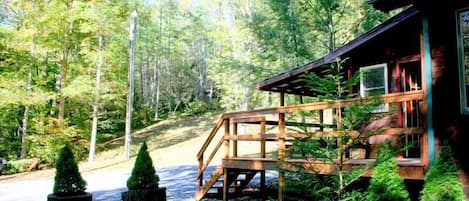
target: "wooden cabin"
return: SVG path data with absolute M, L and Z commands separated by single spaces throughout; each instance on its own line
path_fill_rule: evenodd
M 383 95 L 379 96 L 386 106 L 379 112 L 386 115 L 372 123 L 381 128 L 385 128 L 381 134 L 369 138 L 370 145 L 377 145 L 385 139 L 393 139 L 404 145 L 412 144 L 413 148 L 401 154 L 398 160 L 401 177 L 410 180 L 423 180 L 429 166 L 438 154 L 440 142 L 448 141 L 453 148 L 460 171 L 460 176 L 467 196 L 469 191 L 469 153 L 469 109 L 469 1 L 463 0 L 444 1 L 434 0 L 368 0 L 374 7 L 384 12 L 398 8 L 407 7 L 403 11 L 352 41 L 319 59 L 256 83 L 255 88 L 259 90 L 279 93 L 280 107 L 227 113 L 221 115 L 218 121 L 197 155 L 199 162 L 197 201 L 213 192 L 225 201 L 234 193 L 243 189 L 256 174 L 260 175 L 261 189 L 265 184 L 265 170 L 277 170 L 286 161 L 302 164 L 301 160 L 290 159 L 285 153 L 289 139 L 299 137 L 286 128 L 306 122 L 294 117 L 298 111 L 317 111 L 320 118 L 306 123 L 320 132 L 325 132 L 324 125 L 329 121 L 327 117 L 339 103 L 343 108 L 353 101 L 302 103 L 285 105 L 285 93 L 302 97 L 313 97 L 318 94 L 306 87 L 302 77 L 305 72 L 312 72 L 318 75 L 328 74 L 327 66 L 341 59 L 347 58 L 343 70 L 344 75 L 350 76 L 354 73 L 365 69 L 375 77 L 371 83 L 363 77 L 359 86 L 349 89 L 365 98 L 370 91 L 378 91 Z M 254 157 L 247 157 L 237 153 L 244 148 L 239 144 L 246 141 L 255 142 L 260 153 Z M 365 159 L 348 159 L 346 165 L 351 166 L 363 164 L 371 164 L 376 156 L 369 153 Z M 208 173 L 207 168 L 218 151 L 224 156 L 219 167 Z M 239 127 L 244 124 L 257 126 L 258 131 L 254 133 L 241 133 Z M 279 192 L 279 200 L 283 200 L 284 174 L 280 171 L 278 178 Z M 318 163 L 322 168 L 322 174 L 334 174 L 334 168 L 324 168 L 328 164 Z M 276 155 L 269 154 L 267 146 L 274 143 Z

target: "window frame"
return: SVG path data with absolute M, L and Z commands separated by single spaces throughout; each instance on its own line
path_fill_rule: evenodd
M 365 66 L 359 68 L 360 74 L 360 97 L 364 98 L 366 93 L 365 93 L 367 89 L 371 89 L 371 90 L 375 89 L 379 89 L 384 87 L 384 94 L 382 95 L 390 93 L 389 92 L 388 85 L 388 67 L 387 63 L 382 63 L 378 64 Z M 375 87 L 369 88 L 365 87 L 364 82 L 364 74 L 367 72 L 363 72 L 367 70 L 380 69 L 378 68 L 383 68 L 384 70 L 383 77 L 384 75 L 384 86 L 382 87 Z M 386 103 L 381 106 L 379 106 L 372 112 L 376 113 L 383 112 L 388 112 L 389 110 L 389 105 L 390 104 Z
M 469 114 L 469 108 L 468 103 L 466 86 L 469 85 L 469 82 L 466 82 L 466 70 L 464 64 L 465 63 L 464 58 L 464 49 L 463 32 L 460 21 L 463 14 L 465 13 L 469 14 L 469 8 L 463 8 L 465 9 L 460 9 L 456 11 L 456 31 L 457 29 L 456 35 L 457 39 L 458 59 L 459 86 L 460 100 L 460 109 L 462 114 Z

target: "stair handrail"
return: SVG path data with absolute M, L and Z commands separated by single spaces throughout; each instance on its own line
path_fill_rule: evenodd
M 204 154 L 208 147 L 211 143 L 213 139 L 214 138 L 225 121 L 225 118 L 223 113 L 219 118 L 215 126 L 211 131 L 198 153 L 197 156 L 199 163 L 199 168 L 197 178 L 198 179 L 200 180 L 204 172 L 207 168 L 211 161 L 212 160 L 224 141 L 224 137 L 222 137 L 206 161 L 204 159 Z
M 222 126 L 225 119 L 223 113 L 219 118 L 215 126 L 211 131 L 209 135 L 199 151 L 197 155 L 197 157 L 200 161 L 200 159 L 203 155 L 203 154 L 206 150 L 217 133 L 218 131 L 221 127 Z
M 197 177 L 199 179 L 208 166 L 211 161 L 214 157 L 217 152 L 218 151 L 225 140 L 225 138 L 221 138 L 219 142 L 218 142 L 216 146 L 210 155 L 207 159 L 205 163 L 205 161 L 203 161 L 203 157 L 198 160 L 202 162 L 202 165 L 199 170 Z

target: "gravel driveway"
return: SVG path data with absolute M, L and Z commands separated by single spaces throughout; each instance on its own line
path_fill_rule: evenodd
M 179 201 L 190 200 L 194 200 L 194 195 L 197 185 L 196 179 L 197 167 L 196 165 L 184 165 L 180 166 L 168 167 L 155 170 L 160 178 L 160 186 L 163 186 L 167 188 L 167 200 Z M 43 178 L 41 179 L 36 179 L 16 181 L 13 179 L 0 180 L 0 201 L 35 201 L 46 200 L 47 194 L 52 193 L 53 183 L 53 178 Z M 88 184 L 87 187 L 87 192 L 93 193 L 93 200 L 98 201 L 119 201 L 121 197 L 121 192 L 126 191 L 126 181 L 130 175 L 130 171 L 115 171 L 111 172 L 96 172 L 82 175 Z M 212 166 L 208 169 L 213 170 L 216 168 Z

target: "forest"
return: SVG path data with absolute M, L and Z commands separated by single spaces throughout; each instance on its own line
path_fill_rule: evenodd
M 262 93 L 253 89 L 252 84 L 275 74 L 311 61 L 337 48 L 390 17 L 394 13 L 385 13 L 375 10 L 364 0 L 136 0 L 132 1 L 112 0 L 7 0 L 0 3 L 0 156 L 10 161 L 32 158 L 36 158 L 45 164 L 52 164 L 61 146 L 66 142 L 74 145 L 73 149 L 79 159 L 87 159 L 91 146 L 124 136 L 128 83 L 130 76 L 134 79 L 134 93 L 132 129 L 142 128 L 165 118 L 191 116 L 210 111 L 218 112 L 250 109 L 277 105 L 276 94 Z M 129 74 L 129 29 L 133 10 L 137 13 L 134 74 Z M 287 98 L 287 102 L 296 100 L 293 96 Z

